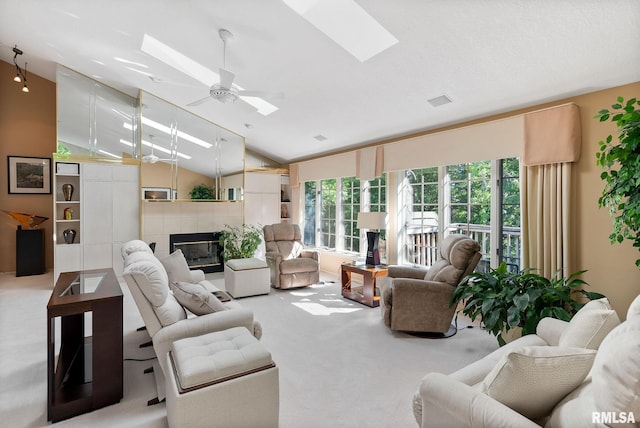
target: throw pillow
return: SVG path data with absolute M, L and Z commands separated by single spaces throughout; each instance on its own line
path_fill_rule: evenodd
M 601 343 L 610 331 L 620 324 L 620 320 L 616 312 L 611 307 L 607 299 L 604 298 L 596 300 L 590 301 L 579 310 L 570 321 L 567 327 L 561 334 L 558 345 L 562 347 L 579 347 L 589 349 L 598 349 Z
M 538 419 L 548 415 L 557 403 L 570 392 L 579 386 L 591 369 L 597 351 L 580 348 L 574 348 L 543 346 L 529 346 L 515 349 L 504 355 L 483 381 L 480 389 L 486 394 L 524 416 L 532 420 Z
M 609 333 L 599 348 L 593 365 L 592 374 L 593 390 L 601 392 L 593 395 L 593 400 L 595 406 L 594 410 L 628 414 L 633 412 L 636 422 L 640 422 L 640 316 L 632 316 Z
M 202 285 L 197 283 L 181 282 L 171 282 L 171 288 L 176 299 L 180 304 L 191 312 L 196 315 L 203 315 L 215 312 L 222 311 L 227 309 L 222 302 Z
M 182 251 L 179 249 L 170 254 L 170 255 L 160 259 L 167 273 L 170 284 L 174 282 L 191 282 L 191 272 Z

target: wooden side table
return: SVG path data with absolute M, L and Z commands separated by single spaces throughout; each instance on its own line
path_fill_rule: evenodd
M 119 402 L 123 396 L 123 295 L 114 271 L 110 268 L 77 272 L 61 273 L 47 305 L 47 313 L 48 357 L 47 361 L 48 377 L 48 420 L 55 422 L 65 419 L 99 408 Z M 85 336 L 85 321 L 87 313 L 91 313 L 92 336 Z M 56 318 L 59 318 L 60 334 L 59 354 L 56 359 Z
M 378 307 L 380 304 L 379 300 L 380 296 L 375 294 L 376 278 L 387 275 L 388 271 L 386 265 L 374 266 L 358 265 L 350 263 L 345 263 L 341 265 L 341 272 L 342 294 L 343 297 L 371 307 Z M 352 273 L 363 275 L 363 287 L 352 287 L 351 277 Z

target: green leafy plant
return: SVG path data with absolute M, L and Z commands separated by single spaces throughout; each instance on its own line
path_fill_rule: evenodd
M 225 229 L 222 231 L 221 242 L 223 246 L 223 258 L 227 260 L 245 258 L 251 258 L 254 254 L 261 242 L 263 234 L 262 229 L 256 226 L 247 224 L 240 226 L 235 226 L 225 225 Z
M 194 186 L 190 192 L 189 195 L 191 199 L 213 199 L 214 195 L 213 188 L 204 184 L 200 184 Z
M 491 269 L 487 272 L 475 272 L 465 277 L 453 293 L 451 301 L 452 306 L 464 301 L 462 312 L 473 320 L 480 319 L 486 330 L 495 335 L 501 347 L 506 343 L 502 335 L 511 329 L 520 327 L 523 335 L 534 333 L 538 323 L 543 317 L 554 317 L 568 322 L 584 303 L 574 299 L 574 295 L 583 296 L 590 300 L 605 297 L 599 293 L 589 292 L 582 289 L 587 283 L 578 277 L 587 271 L 578 271 L 565 278 L 558 272 L 550 279 L 526 270 L 515 272 L 508 271 L 507 266 L 503 261 L 497 269 Z
M 612 135 L 608 135 L 605 140 L 599 141 L 599 150 L 596 154 L 597 164 L 602 167 L 601 179 L 606 183 L 598 202 L 600 207 L 607 207 L 613 219 L 613 231 L 609 237 L 612 243 L 620 243 L 627 239 L 633 241 L 633 246 L 640 249 L 640 117 L 640 102 L 636 98 L 632 98 L 625 102 L 623 97 L 618 97 L 617 102 L 611 106 L 611 110 L 605 109 L 601 110 L 594 118 L 602 122 L 610 120 L 616 123 L 618 130 L 618 141 L 614 142 Z M 640 269 L 640 257 L 634 262 Z

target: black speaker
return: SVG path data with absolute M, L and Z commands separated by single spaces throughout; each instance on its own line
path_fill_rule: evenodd
M 16 232 L 16 276 L 38 275 L 46 273 L 45 258 L 45 250 L 44 229 L 35 229 L 23 230 L 20 226 Z

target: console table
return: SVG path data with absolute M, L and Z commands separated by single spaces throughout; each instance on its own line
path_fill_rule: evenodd
M 388 272 L 387 267 L 383 265 L 377 266 L 358 265 L 351 263 L 342 263 L 341 269 L 342 297 L 361 303 L 370 307 L 378 307 L 380 304 L 379 299 L 381 298 L 375 292 L 376 277 L 386 276 Z M 352 287 L 351 274 L 354 273 L 359 274 L 363 276 L 363 287 Z
M 47 307 L 48 356 L 47 360 L 48 378 L 48 420 L 55 422 L 119 402 L 123 396 L 123 295 L 114 272 L 111 268 L 61 273 L 55 285 Z M 56 325 L 59 329 L 60 342 L 56 356 Z M 85 324 L 91 330 L 91 336 L 85 336 Z

